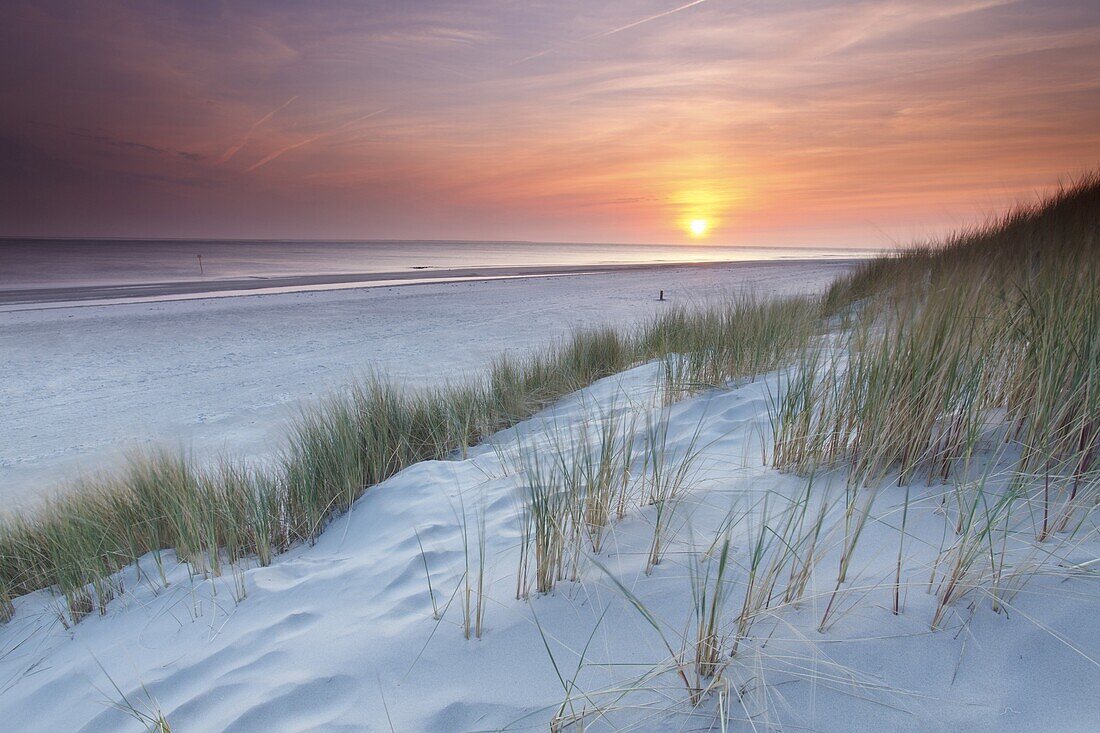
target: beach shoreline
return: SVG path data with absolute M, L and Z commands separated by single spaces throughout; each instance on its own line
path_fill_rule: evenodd
M 260 276 L 140 283 L 94 283 L 75 285 L 0 288 L 0 312 L 32 309 L 137 303 L 312 291 L 438 284 L 474 281 L 483 281 L 651 271 L 675 268 L 726 268 L 761 264 L 759 260 L 712 261 L 540 266 L 495 266 L 452 268 L 415 267 L 396 271 L 316 274 L 266 277 Z M 788 258 L 774 261 L 797 263 L 832 262 L 859 263 L 861 258 Z

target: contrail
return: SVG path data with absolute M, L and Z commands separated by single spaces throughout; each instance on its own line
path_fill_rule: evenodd
M 603 32 L 586 37 L 584 40 L 589 40 L 609 36 L 638 26 L 682 11 L 705 2 L 707 0 L 693 0 L 693 1 L 671 9 L 641 19 L 625 25 Z
M 685 10 L 705 2 L 707 0 L 692 0 L 692 1 L 674 8 L 667 10 L 609 30 L 583 37 L 581 41 L 592 40 L 605 37 L 631 29 L 641 25 Z M 510 64 L 512 66 L 518 65 L 537 58 L 544 56 L 561 47 L 559 44 L 530 55 Z
M 290 98 L 280 106 L 270 112 L 252 125 L 243 138 L 240 143 L 227 149 L 224 154 L 215 161 L 215 165 L 219 165 L 225 163 L 240 151 L 248 142 L 254 133 L 259 127 L 272 118 L 275 114 L 289 106 L 298 97 L 295 95 Z
M 386 111 L 390 108 L 383 108 L 345 122 L 333 129 L 304 139 L 286 146 L 269 154 L 259 161 L 245 169 L 245 172 L 251 172 L 263 166 L 288 152 L 313 142 L 317 140 L 337 133 L 354 124 L 370 118 Z

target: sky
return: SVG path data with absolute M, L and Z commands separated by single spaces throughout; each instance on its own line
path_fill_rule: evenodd
M 4 0 L 0 5 L 0 236 L 429 239 L 700 243 L 751 245 L 890 246 L 982 220 L 1100 165 L 1100 1 L 1004 2 L 997 0 L 904 0 L 840 3 L 799 0 L 491 1 L 384 2 L 151 0 L 74 2 Z

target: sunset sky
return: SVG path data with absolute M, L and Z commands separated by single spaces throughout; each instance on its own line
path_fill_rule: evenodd
M 109 2 L 4 1 L 0 6 L 0 235 L 452 239 L 883 246 L 979 219 L 1100 164 L 1100 2 L 999 2 L 995 0 L 906 0 L 848 3 L 731 0 L 383 2 Z M 706 220 L 704 236 L 692 238 L 692 220 Z

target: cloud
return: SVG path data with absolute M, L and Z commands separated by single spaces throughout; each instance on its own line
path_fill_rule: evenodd
M 19 229 L 178 235 L 193 234 L 437 237 L 467 236 L 661 241 L 680 236 L 675 213 L 692 197 L 722 209 L 731 241 L 805 239 L 826 231 L 861 242 L 880 237 L 868 220 L 890 231 L 918 220 L 931 226 L 998 205 L 1100 161 L 1100 6 L 1078 0 L 906 0 L 644 1 L 633 3 L 398 2 L 375 3 L 367 13 L 354 3 L 320 0 L 307 6 L 242 0 L 212 14 L 194 3 L 73 0 L 61 6 L 11 0 L 0 5 L 0 135 L 50 157 L 50 177 L 26 177 L 0 164 L 0 187 L 34 204 L 35 218 L 18 213 Z
M 114 147 L 151 153 L 164 156 L 173 156 L 192 161 L 199 161 L 206 157 L 199 153 L 181 150 L 176 150 L 147 144 L 135 141 L 117 139 L 108 135 L 96 134 L 79 130 L 73 130 L 69 133 L 76 137 Z

